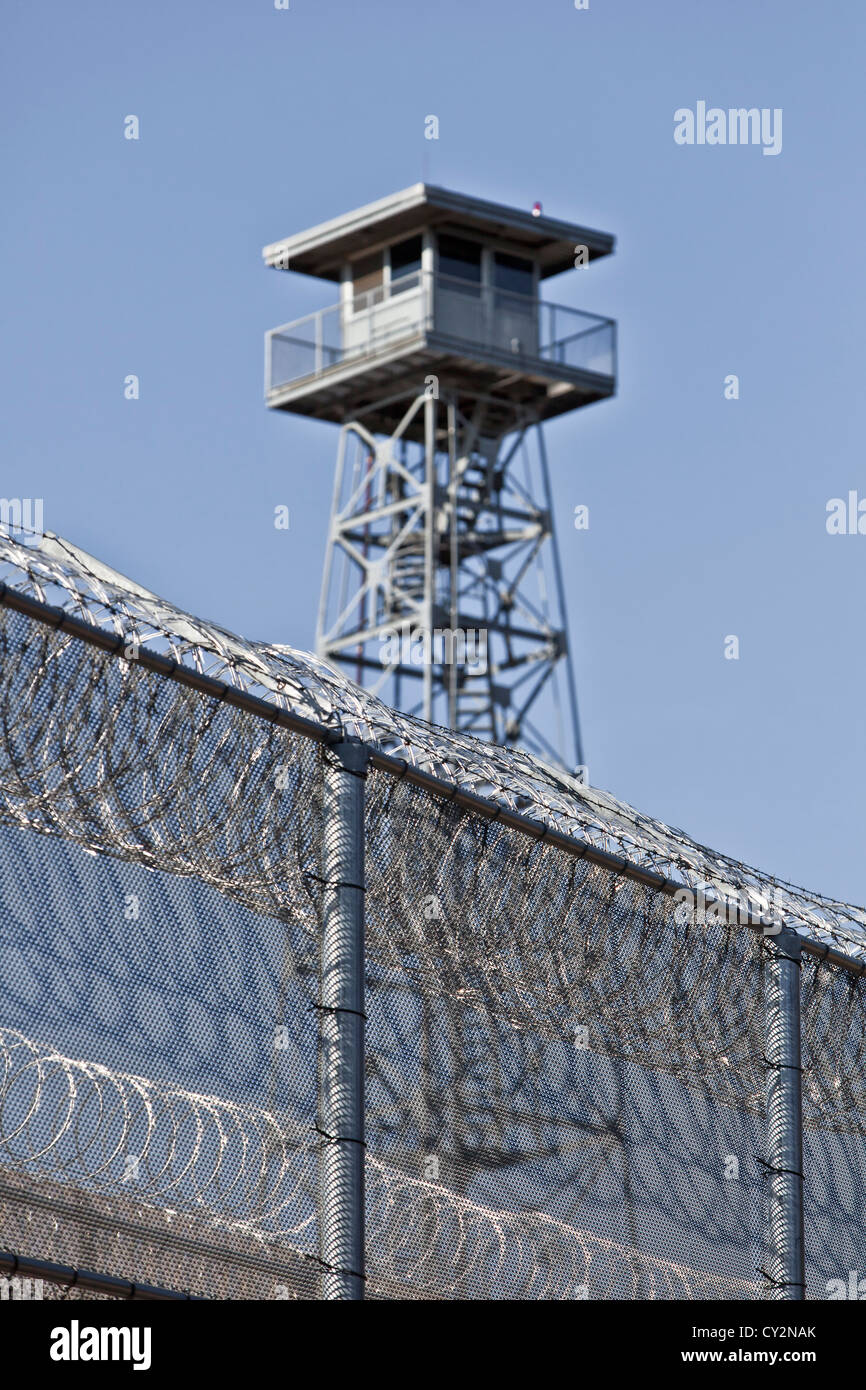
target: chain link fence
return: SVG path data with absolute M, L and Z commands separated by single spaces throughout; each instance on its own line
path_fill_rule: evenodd
M 472 1299 L 752 1299 L 803 1296 L 818 1298 L 847 1297 L 866 1265 L 866 918 L 861 910 L 779 883 L 530 760 L 396 715 L 311 657 L 242 640 L 188 617 L 52 536 L 32 546 L 2 537 L 0 545 L 0 1244 L 7 1288 L 20 1267 L 52 1297 L 183 1296 L 217 1299 Z M 797 969 L 799 1063 L 768 1022 L 779 1001 L 779 960 Z M 354 830 L 332 788 L 362 785 L 363 815 Z M 347 977 L 353 911 L 367 935 L 354 985 Z M 348 741 L 362 756 L 353 771 L 336 754 Z M 783 1144 L 802 1144 L 802 1163 L 782 1162 Z

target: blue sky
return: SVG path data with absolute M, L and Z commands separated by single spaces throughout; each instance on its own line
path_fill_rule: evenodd
M 789 1 L 594 0 L 580 13 L 571 0 L 443 0 L 436 4 L 293 0 L 287 12 L 264 0 L 127 5 L 6 2 L 3 69 L 4 187 L 3 496 L 44 497 L 46 525 L 183 606 L 252 636 L 311 648 L 336 445 L 336 428 L 267 412 L 261 395 L 264 329 L 333 302 L 333 287 L 263 269 L 262 245 L 420 180 L 551 213 L 615 233 L 618 253 L 584 273 L 546 282 L 546 296 L 619 320 L 619 396 L 550 424 L 548 439 L 590 780 L 709 843 L 808 886 L 864 903 L 864 536 L 828 536 L 826 502 L 856 489 L 864 499 L 862 79 L 866 10 L 855 0 L 792 6 Z M 707 105 L 782 108 L 783 151 L 773 159 L 750 147 L 678 147 L 673 139 L 675 109 Z M 273 508 L 283 502 L 292 512 L 289 533 L 273 529 Z M 570 527 L 575 504 L 590 506 L 589 532 Z M 141 399 L 124 400 L 126 374 L 140 376 Z M 122 138 L 127 114 L 140 117 L 140 141 Z M 724 400 L 726 374 L 740 376 L 740 400 Z M 439 141 L 424 141 L 425 115 L 439 116 Z M 740 637 L 740 660 L 724 660 L 726 635 Z

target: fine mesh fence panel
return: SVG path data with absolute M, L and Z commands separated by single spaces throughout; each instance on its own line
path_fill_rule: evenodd
M 323 757 L 318 743 L 0 607 L 0 1247 L 23 1256 L 209 1298 L 320 1298 L 319 1226 L 321 1133 L 317 1073 L 323 1057 L 320 966 L 323 884 Z M 658 890 L 376 770 L 366 781 L 366 1294 L 375 1299 L 756 1299 L 772 1294 L 767 1274 L 768 1066 L 764 1018 L 769 941 L 729 915 L 702 917 Z M 866 989 L 857 975 L 805 956 L 802 965 L 805 1214 L 808 1296 L 851 1297 L 866 1293 Z M 45 1284 L 45 1296 L 80 1294 Z
M 802 969 L 804 1144 L 804 1209 L 807 1298 L 866 1298 L 866 990 L 863 978 L 814 960 L 804 959 Z
M 317 746 L 8 614 L 3 627 L 2 809 L 0 832 L 0 1223 L 4 1247 L 37 1258 L 210 1297 L 317 1297 L 319 1284 L 315 1142 L 318 961 L 319 756 Z M 94 852 L 106 840 L 124 857 Z
M 458 809 L 385 776 L 370 782 L 367 848 L 368 968 L 368 1289 L 371 1297 L 549 1299 L 604 1298 L 753 1298 L 761 1295 L 764 1108 L 761 945 L 749 931 L 678 923 L 671 899 Z

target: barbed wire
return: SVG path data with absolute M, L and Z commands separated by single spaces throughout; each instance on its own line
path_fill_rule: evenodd
M 705 1271 L 651 1255 L 576 1228 L 543 1213 L 498 1211 L 458 1196 L 436 1183 L 409 1178 L 371 1157 L 366 1164 L 368 1237 L 377 1255 L 370 1292 L 405 1298 L 407 1285 L 420 1297 L 468 1299 L 489 1297 L 493 1289 L 497 1298 L 565 1301 L 587 1299 L 754 1299 L 760 1296 L 758 1282 Z
M 568 1039 L 576 1025 L 590 1027 L 590 1050 L 670 1073 L 735 1108 L 758 1114 L 764 1102 L 759 1040 L 755 1040 L 759 984 L 748 967 L 755 935 L 738 925 L 701 926 L 655 889 L 430 797 L 421 789 L 377 771 L 369 778 L 366 841 L 369 969 L 397 971 L 430 997 L 444 997 L 512 1030 L 547 1040 Z M 198 882 L 300 932 L 289 943 L 295 978 L 314 982 L 320 907 L 321 776 L 319 745 L 33 621 L 0 608 L 0 822 Z M 820 1067 L 806 1089 L 815 1122 L 847 1129 L 864 1124 L 862 991 L 854 991 L 835 1021 L 846 1017 L 846 1048 L 815 1047 Z M 804 1031 L 828 1028 L 830 993 L 816 984 L 811 991 L 822 1022 L 804 1010 Z
M 528 753 L 489 744 L 394 711 L 324 661 L 286 646 L 248 641 L 215 624 L 192 617 L 51 533 L 28 536 L 0 534 L 0 585 L 61 608 L 66 613 L 125 640 L 126 647 L 163 653 L 179 664 L 269 702 L 277 708 L 344 736 L 356 737 L 407 764 L 624 859 L 637 868 L 650 869 L 697 892 L 707 890 L 724 898 L 739 894 L 759 909 L 768 896 L 788 924 L 866 961 L 866 910 L 804 889 L 703 846 L 678 829 L 644 815 L 614 797 L 562 773 Z
M 0 1028 L 0 1167 L 28 1177 L 67 1184 L 83 1192 L 117 1195 L 209 1218 L 258 1242 L 275 1234 L 301 1257 L 311 1257 L 316 1225 L 316 1141 L 309 1132 L 295 1131 L 284 1116 L 171 1087 L 63 1055 L 15 1030 Z M 370 1295 L 374 1297 L 462 1298 L 483 1296 L 495 1288 L 497 1297 L 529 1299 L 755 1297 L 758 1283 L 692 1268 L 608 1240 L 540 1212 L 498 1211 L 431 1181 L 413 1178 L 370 1154 L 366 1162 L 368 1246 L 371 1252 Z
M 237 1224 L 254 1223 L 291 1241 L 316 1228 L 315 1141 L 308 1128 L 292 1123 L 292 1118 L 113 1071 L 93 1062 L 67 1057 L 13 1029 L 0 1028 L 0 1151 L 3 1166 L 36 1176 L 195 1212 L 205 1209 Z

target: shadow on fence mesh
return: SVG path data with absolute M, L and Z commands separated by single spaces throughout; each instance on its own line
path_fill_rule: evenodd
M 321 1064 L 322 746 L 6 609 L 0 612 L 0 1246 L 23 1255 L 212 1298 L 318 1298 L 321 1293 L 318 1073 Z M 376 1299 L 758 1299 L 768 1293 L 765 991 L 768 941 L 748 927 L 676 913 L 671 895 L 374 769 L 366 780 L 366 1296 Z M 811 1297 L 864 1264 L 866 1195 L 864 986 L 856 974 L 804 957 L 802 974 L 807 1288 Z

